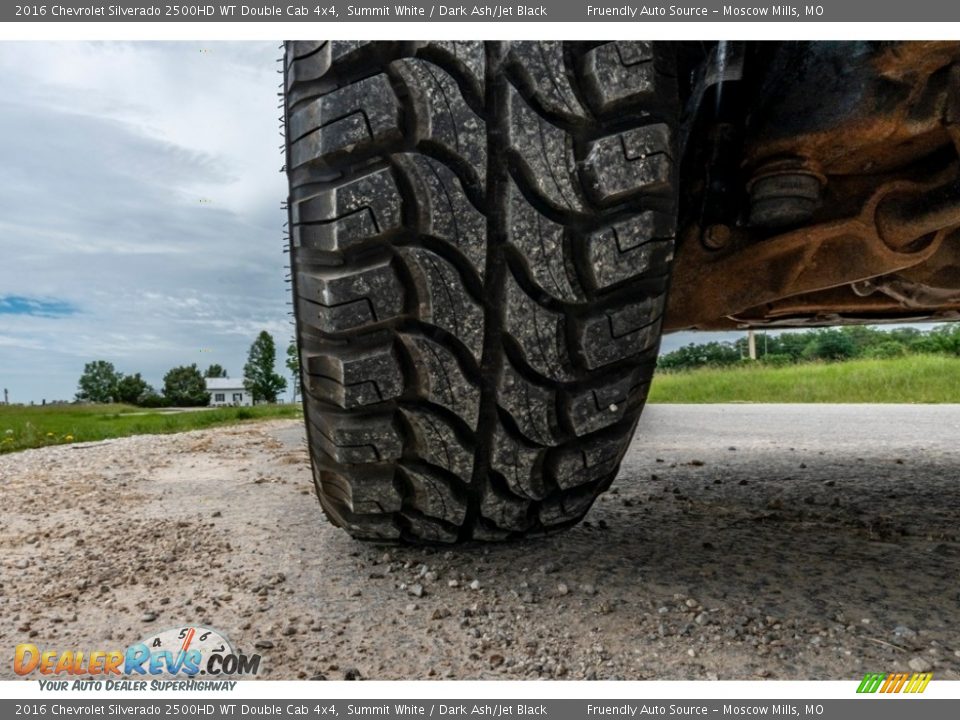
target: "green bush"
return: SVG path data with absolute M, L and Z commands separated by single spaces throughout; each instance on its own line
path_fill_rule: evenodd
M 876 359 L 888 359 L 902 357 L 908 354 L 908 350 L 906 346 L 899 342 L 890 340 L 869 348 L 864 353 L 865 357 Z
M 842 330 L 827 329 L 815 332 L 803 352 L 804 359 L 811 360 L 829 360 L 833 361 L 849 359 L 855 357 L 857 353 L 857 347 L 851 334 Z
M 154 392 L 150 393 L 145 393 L 138 398 L 137 405 L 146 408 L 159 408 L 167 406 L 169 404 L 164 397 Z
M 792 364 L 796 361 L 790 354 L 767 354 L 758 359 L 764 366 L 780 367 Z
M 665 369 L 681 369 L 706 366 L 719 367 L 738 363 L 743 355 L 732 343 L 712 341 L 707 343 L 699 344 L 691 343 L 672 352 L 662 355 L 658 361 L 658 367 Z

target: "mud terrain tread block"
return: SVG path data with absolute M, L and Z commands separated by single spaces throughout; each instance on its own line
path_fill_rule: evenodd
M 362 487 L 354 483 L 346 482 L 343 477 L 330 472 L 325 473 L 322 481 L 328 484 L 328 494 L 343 493 L 343 502 L 352 514 L 378 514 L 387 511 L 395 511 L 401 509 L 402 499 L 395 487 L 393 473 L 381 468 L 368 473 L 366 480 Z
M 547 496 L 548 490 L 544 482 L 544 477 L 540 470 L 546 451 L 508 431 L 501 422 L 495 428 L 491 462 L 491 467 L 505 479 L 507 486 L 513 495 L 533 501 L 540 500 Z
M 571 122 L 584 121 L 589 119 L 589 114 L 581 102 L 567 75 L 563 70 L 565 61 L 564 43 L 557 41 L 519 41 L 511 43 L 508 61 L 513 75 L 517 78 L 516 84 L 524 90 L 527 101 L 536 107 L 539 113 L 549 116 L 556 116 Z
M 459 251 L 469 263 L 478 280 L 482 282 L 485 269 L 486 247 L 486 218 L 468 199 L 461 181 L 451 169 L 435 159 L 419 154 L 412 153 L 396 156 L 395 160 L 399 171 L 413 188 L 417 201 L 417 225 L 422 235 L 440 240 Z
M 627 448 L 627 442 L 633 433 L 633 425 L 624 427 L 612 428 L 609 432 L 593 435 L 588 439 L 571 443 L 551 450 L 545 460 L 545 470 L 561 489 L 565 490 L 584 485 L 602 486 L 610 483 L 617 471 L 621 459 Z
M 475 382 L 470 379 L 454 353 L 445 345 L 429 338 L 411 334 L 403 334 L 401 339 L 415 367 L 419 385 L 417 395 L 458 415 L 471 429 L 477 426 L 480 398 L 480 391 Z
M 401 532 L 394 519 L 402 506 L 402 498 L 393 479 L 393 470 L 389 468 L 372 468 L 367 470 L 362 486 L 358 483 L 349 481 L 341 474 L 332 470 L 318 469 L 315 473 L 315 484 L 321 505 L 331 519 L 355 537 L 368 540 L 395 541 L 400 539 Z
M 320 449 L 337 463 L 341 465 L 356 463 L 378 463 L 395 460 L 401 456 L 403 448 L 401 437 L 390 416 L 386 415 L 371 416 L 340 414 L 325 411 L 311 413 L 310 430 Z
M 543 445 L 551 445 L 558 433 L 556 415 L 556 396 L 553 390 L 526 379 L 517 372 L 507 360 L 501 373 L 498 387 L 500 407 L 508 412 L 524 438 L 532 442 Z
M 529 516 L 530 502 L 524 498 L 519 497 L 508 491 L 500 491 L 493 483 L 488 483 L 483 489 L 480 504 L 480 520 L 474 533 L 476 539 L 500 540 L 509 537 L 511 533 L 523 532 L 529 529 L 532 523 Z
M 605 487 L 582 486 L 571 491 L 555 494 L 544 501 L 539 508 L 539 519 L 543 526 L 547 528 L 566 526 L 585 515 L 592 505 L 595 499 Z
M 580 212 L 586 210 L 586 199 L 578 178 L 578 165 L 575 156 L 572 137 L 535 110 L 515 86 L 509 85 L 509 109 L 510 157 L 517 169 L 515 175 L 526 189 L 541 202 L 562 212 Z
M 578 342 L 588 368 L 593 369 L 608 365 L 622 359 L 655 351 L 659 341 L 661 321 L 665 297 L 661 295 L 635 302 L 631 302 L 615 309 L 603 312 L 585 322 L 579 334 Z
M 287 63 L 289 65 L 298 60 L 302 60 L 303 58 L 314 54 L 329 45 L 329 41 L 325 40 L 302 40 L 298 41 L 292 41 L 288 44 Z
M 584 87 L 594 109 L 601 113 L 609 113 L 622 106 L 643 101 L 650 102 L 660 89 L 659 84 L 665 82 L 655 65 L 656 59 L 653 42 L 613 42 L 604 44 L 587 52 L 584 59 Z
M 410 247 L 399 251 L 413 277 L 419 299 L 418 315 L 420 319 L 457 336 L 478 361 L 482 352 L 484 315 L 480 302 L 473 298 L 467 290 L 459 272 L 452 264 L 434 252 L 422 248 Z
M 292 239 L 295 246 L 329 252 L 339 251 L 402 228 L 402 200 L 394 177 L 389 169 L 382 168 L 335 185 L 316 194 L 299 199 L 291 204 Z
M 412 431 L 413 438 L 408 443 L 408 448 L 412 447 L 417 457 L 437 467 L 443 468 L 456 477 L 461 478 L 468 477 L 472 474 L 474 458 L 473 449 L 465 445 L 458 437 L 453 427 L 438 415 L 425 410 L 408 409 L 401 410 Z
M 480 41 L 434 41 L 425 44 L 422 50 L 418 52 L 418 56 L 435 61 L 449 70 L 456 68 L 458 78 L 469 87 L 471 93 L 478 98 L 483 98 L 486 76 L 486 52 L 484 43 Z
M 419 468 L 402 467 L 401 472 L 402 476 L 411 488 L 409 503 L 418 512 L 424 514 L 430 518 L 438 519 L 458 527 L 465 521 L 468 505 L 463 492 L 456 492 L 449 481 L 436 473 Z
M 668 44 L 520 42 L 340 43 L 287 44 L 287 116 L 292 262 L 311 455 L 320 503 L 331 520 L 358 538 L 444 543 L 502 539 L 568 527 L 580 519 L 615 476 L 646 396 L 657 350 L 675 229 L 676 189 L 673 147 L 678 111 L 674 78 L 659 71 L 673 62 Z
M 519 346 L 525 362 L 532 370 L 546 378 L 559 381 L 576 379 L 565 343 L 566 314 L 546 307 L 539 303 L 521 287 L 516 277 L 508 271 L 505 282 L 506 286 L 503 333 Z
M 346 346 L 336 349 L 328 349 L 322 354 L 305 351 L 303 355 L 305 389 L 314 397 L 334 404 L 344 409 L 350 409 L 382 402 L 396 398 L 402 393 L 405 385 L 402 371 L 393 348 L 389 345 L 365 350 Z
M 287 55 L 287 68 L 286 87 L 290 87 L 295 83 L 303 83 L 318 80 L 328 71 L 331 59 L 329 41 L 295 41 L 290 44 L 290 49 Z
M 601 204 L 620 202 L 644 192 L 665 191 L 672 185 L 673 161 L 671 156 L 672 132 L 665 123 L 657 123 L 608 136 L 591 143 L 584 164 L 584 173 L 592 199 Z
M 486 166 L 486 124 L 473 112 L 462 95 L 458 85 L 453 77 L 435 64 L 421 59 L 407 59 L 394 62 L 390 67 L 402 80 L 409 95 L 409 103 L 413 110 L 419 144 L 426 147 L 433 146 L 441 153 L 445 152 L 462 162 L 460 169 L 478 189 L 484 185 Z
M 525 271 L 536 285 L 553 298 L 565 302 L 575 303 L 584 301 L 585 297 L 576 274 L 568 245 L 569 228 L 550 219 L 533 207 L 519 191 L 514 182 L 510 183 L 510 210 L 509 243 L 517 251 L 515 255 L 524 266 Z
M 401 513 L 402 520 L 408 528 L 402 537 L 409 538 L 414 538 L 419 542 L 451 544 L 458 540 L 458 530 L 438 521 L 410 511 L 405 511 Z
M 648 210 L 630 218 L 591 232 L 586 239 L 588 258 L 587 271 L 587 283 L 592 290 L 603 290 L 651 272 L 656 272 L 668 265 L 673 256 L 673 238 L 675 231 L 675 223 L 672 217 L 658 211 Z
M 607 380 L 602 384 L 585 390 L 569 391 L 565 394 L 568 421 L 577 436 L 587 435 L 617 423 L 636 414 L 646 397 L 649 385 L 647 380 L 648 370 L 641 365 L 633 368 L 624 376 Z
M 400 120 L 400 103 L 393 90 L 388 75 L 381 73 L 309 101 L 291 114 L 287 129 L 290 139 L 290 165 L 293 169 L 308 162 L 326 165 L 338 155 L 348 154 L 354 156 L 371 152 L 374 145 L 401 139 Z
M 361 268 L 347 267 L 331 268 L 322 272 L 298 272 L 297 283 L 299 304 L 298 315 L 303 322 L 325 333 L 335 333 L 365 327 L 395 318 L 403 313 L 406 293 L 403 284 L 391 262 L 388 258 L 376 264 Z

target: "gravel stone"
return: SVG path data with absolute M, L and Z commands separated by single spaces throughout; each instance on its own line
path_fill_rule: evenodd
M 916 631 L 906 626 L 899 625 L 894 628 L 893 634 L 896 638 L 903 639 L 914 639 L 917 635 Z

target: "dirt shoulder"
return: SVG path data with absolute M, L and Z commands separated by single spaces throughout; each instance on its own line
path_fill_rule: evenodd
M 954 447 L 960 414 L 958 406 L 654 406 L 649 409 L 613 492 L 604 496 L 581 526 L 565 534 L 521 543 L 451 550 L 380 547 L 357 543 L 325 521 L 315 501 L 299 421 L 274 421 L 172 435 L 130 437 L 87 446 L 60 446 L 0 456 L 2 571 L 0 578 L 0 649 L 28 640 L 56 649 L 124 646 L 162 628 L 199 622 L 220 629 L 242 650 L 264 655 L 264 678 L 401 678 L 850 679 L 867 672 L 931 669 L 941 679 L 960 679 L 960 571 L 958 454 Z M 13 677 L 12 664 L 3 662 L 0 677 Z

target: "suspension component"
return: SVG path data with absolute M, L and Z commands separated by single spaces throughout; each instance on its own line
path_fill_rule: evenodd
M 952 179 L 947 183 L 933 186 L 909 182 L 892 182 L 881 187 L 864 206 L 858 216 L 790 231 L 759 242 L 730 243 L 733 250 L 724 254 L 706 249 L 701 242 L 684 241 L 678 253 L 665 326 L 671 330 L 703 327 L 718 319 L 733 316 L 746 310 L 789 297 L 850 284 L 893 273 L 922 263 L 935 253 L 951 229 L 960 227 L 960 180 Z M 699 235 L 695 227 L 689 233 Z

